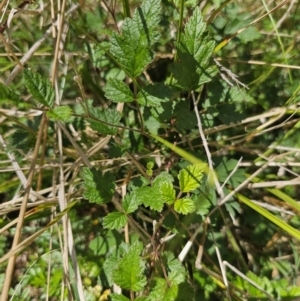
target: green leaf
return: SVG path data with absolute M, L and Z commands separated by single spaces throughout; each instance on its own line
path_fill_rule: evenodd
M 209 85 L 208 97 L 203 104 L 203 106 L 206 110 L 206 115 L 211 115 L 218 118 L 222 123 L 229 124 L 233 122 L 238 122 L 245 118 L 246 118 L 245 111 L 245 103 L 255 103 L 254 99 L 242 89 L 238 87 L 231 87 L 227 84 L 222 82 L 214 82 Z
M 168 276 L 168 280 L 171 281 L 172 285 L 177 285 L 185 281 L 186 277 L 186 271 L 184 267 L 180 261 L 176 258 L 175 257 L 173 253 L 169 251 L 163 253 L 162 260 L 163 258 L 163 263 L 167 266 L 169 271 Z
M 119 258 L 115 256 L 111 256 L 107 258 L 106 259 L 103 264 L 102 276 L 106 279 L 110 287 L 111 286 L 112 286 L 114 282 L 113 279 L 113 272 L 118 266 L 118 264 Z
M 176 301 L 184 301 L 188 300 L 191 301 L 195 301 L 195 290 L 193 286 L 189 283 L 187 282 L 183 282 L 185 283 L 180 283 L 178 286 L 178 294 L 176 298 Z
M 201 181 L 205 167 L 205 164 L 197 164 L 193 165 L 190 165 L 180 171 L 178 177 L 180 186 L 180 190 L 183 192 L 188 192 L 192 191 L 196 189 L 201 185 Z
M 149 295 L 149 301 L 172 301 L 177 300 L 178 290 L 178 286 L 176 285 L 171 285 L 171 287 L 170 287 L 168 282 L 164 279 L 160 278 L 155 278 L 155 284 Z
M 232 87 L 227 84 L 223 82 L 214 82 L 209 84 L 208 98 L 206 100 L 203 105 L 205 109 L 211 107 L 209 106 L 214 106 L 219 105 L 220 102 L 226 103 L 228 102 L 232 102 L 236 104 L 240 104 L 249 103 L 254 104 L 256 103 L 249 93 L 248 94 L 245 90 L 238 87 Z M 244 111 L 244 106 L 242 106 L 236 111 L 242 112 L 243 109 Z M 220 114 L 222 114 L 222 110 L 220 110 Z
M 25 83 L 25 85 L 28 90 L 35 99 L 35 100 L 39 102 L 39 103 L 51 108 L 53 106 L 54 100 L 54 95 L 55 95 L 53 87 L 51 85 L 50 81 L 46 79 L 41 77 L 41 75 L 32 71 L 28 69 L 24 69 L 23 72 L 23 76 Z
M 161 122 L 158 120 L 159 119 L 152 116 L 150 116 L 147 120 L 146 119 L 144 123 L 145 127 L 149 130 L 149 132 L 153 133 L 157 133 L 160 127 L 161 127 Z
M 216 168 L 216 172 L 218 176 L 219 181 L 222 183 L 226 181 L 227 179 L 227 183 L 231 185 L 234 189 L 235 188 L 240 184 L 246 180 L 246 176 L 244 170 L 240 168 L 238 169 L 230 176 L 231 172 L 235 169 L 239 161 L 232 159 L 229 160 L 223 159 L 219 166 Z
M 139 202 L 143 203 L 146 207 L 149 207 L 153 210 L 160 212 L 162 211 L 164 203 L 163 199 L 161 197 L 159 189 L 151 187 L 143 187 L 136 189 L 134 192 Z
M 114 230 L 109 230 L 107 231 L 106 231 L 105 235 L 99 235 L 95 236 L 95 238 L 91 240 L 89 244 L 89 248 L 95 256 L 101 256 L 116 255 L 117 253 L 118 248 L 121 243 L 123 239 L 123 236 L 118 231 Z
M 47 112 L 47 116 L 51 119 L 55 121 L 71 122 L 73 120 L 72 113 L 72 109 L 68 106 L 58 106 L 60 107 L 55 107 Z
M 100 204 L 107 203 L 111 201 L 113 194 L 115 189 L 114 178 L 108 171 L 103 175 L 101 171 L 99 171 L 94 168 L 90 169 L 85 167 L 83 170 L 84 187 L 85 193 L 84 191 L 83 197 L 89 200 L 90 202 Z
M 140 291 L 144 288 L 147 282 L 145 275 L 144 277 L 145 264 L 140 255 L 142 247 L 141 243 L 139 241 L 135 241 L 121 258 L 118 259 L 118 263 L 117 267 L 113 271 L 113 281 L 123 289 L 131 290 L 135 292 Z
M 133 212 L 137 209 L 140 204 L 135 193 L 130 193 L 132 194 L 127 194 L 124 199 L 122 205 L 123 210 L 128 214 Z
M 121 212 L 114 212 L 106 215 L 103 219 L 103 226 L 104 228 L 113 229 L 119 229 L 123 228 L 126 224 L 127 221 L 126 214 L 125 214 Z
M 160 190 L 160 194 L 162 197 L 163 201 L 170 205 L 174 203 L 176 199 L 175 190 L 170 182 L 165 182 L 161 184 L 159 188 Z
M 113 34 L 110 41 L 111 46 L 110 51 L 118 62 L 126 71 L 130 76 L 134 78 L 140 75 L 153 58 L 153 54 L 150 48 L 158 39 L 159 35 L 156 29 L 160 21 L 160 13 L 161 9 L 160 0 L 145 0 L 140 8 L 136 9 L 132 19 L 128 18 L 125 19 L 122 28 L 122 34 L 120 35 L 116 33 Z
M 239 122 L 245 118 L 246 117 L 241 111 L 240 113 L 235 103 L 225 103 L 221 105 L 220 106 L 218 111 L 217 109 L 217 114 L 215 114 L 221 122 L 225 124 L 229 124 L 237 122 Z M 209 108 L 207 112 L 209 113 L 212 111 Z M 212 109 L 215 110 L 215 109 L 216 108 Z
M 137 101 L 142 105 L 151 106 L 160 106 L 162 102 L 166 102 L 170 100 L 174 93 L 172 89 L 168 86 L 165 85 L 161 83 L 156 83 L 158 84 L 149 85 L 145 87 L 138 93 L 138 97 Z
M 115 294 L 113 293 L 108 296 L 110 297 L 112 301 L 130 301 L 130 299 L 129 299 L 123 295 Z
M 116 79 L 109 79 L 106 85 L 103 90 L 105 91 L 105 96 L 109 99 L 115 102 L 122 102 L 120 103 L 127 102 L 132 102 L 134 98 L 133 94 L 128 86 L 123 81 Z
M 159 186 L 163 183 L 165 182 L 172 183 L 174 182 L 174 179 L 172 175 L 166 171 L 161 172 L 158 176 L 157 174 L 156 178 L 153 181 L 153 185 L 155 186 Z
M 36 140 L 36 136 L 38 136 L 34 133 L 38 132 L 38 130 L 40 126 L 41 120 L 41 115 L 36 117 L 32 120 L 29 119 L 25 120 L 25 124 L 26 128 L 19 128 L 19 126 L 15 126 L 15 130 L 13 134 L 11 136 L 11 140 L 12 144 L 15 149 L 20 149 L 25 153 L 27 152 L 34 147 Z
M 13 91 L 6 86 L 1 83 L 0 84 L 0 102 L 3 103 L 7 102 L 8 101 L 12 101 L 18 104 L 22 102 L 23 102 L 21 98 Z
M 180 43 L 176 45 L 178 50 L 178 62 L 170 66 L 170 69 L 177 81 L 177 84 L 184 90 L 189 91 L 196 90 L 203 84 L 210 81 L 217 71 L 216 66 L 210 67 L 209 65 L 215 46 L 215 42 L 210 39 L 207 34 L 206 26 L 201 15 L 200 9 L 197 7 L 194 11 L 193 15 L 185 27 L 185 31 L 181 39 Z
M 196 127 L 197 123 L 197 118 L 194 111 L 191 111 L 189 104 L 185 101 L 179 101 L 176 105 L 174 112 L 174 113 L 176 117 L 176 127 L 179 131 L 190 130 Z
M 192 199 L 187 198 L 183 198 L 175 201 L 174 206 L 175 211 L 179 212 L 177 213 L 186 214 L 191 213 L 195 211 L 195 205 Z
M 90 123 L 92 129 L 97 131 L 102 134 L 108 135 L 112 135 L 116 134 L 118 129 L 116 126 L 118 126 L 120 121 L 121 117 L 120 113 L 117 110 L 113 109 L 106 108 L 106 109 L 95 108 L 91 106 L 92 107 L 89 107 L 90 114 L 98 120 L 92 119 L 88 119 Z
M 162 172 L 153 180 L 152 185 L 152 187 L 147 186 L 138 188 L 134 191 L 139 202 L 143 203 L 145 206 L 149 207 L 153 210 L 155 210 L 161 212 L 163 208 L 163 206 L 166 200 L 163 195 L 162 193 L 161 186 L 167 183 L 171 183 L 174 181 L 173 176 L 166 172 Z
M 194 202 L 196 208 L 195 213 L 199 215 L 204 216 L 209 212 L 209 208 L 211 207 L 211 203 L 210 202 L 206 197 L 204 194 L 200 194 L 202 195 L 196 195 L 192 197 L 192 199 Z
M 246 43 L 251 42 L 260 38 L 261 36 L 260 32 L 253 26 L 250 26 L 238 35 L 238 37 L 241 41 L 241 42 L 245 44 Z
M 234 19 L 230 21 L 226 24 L 226 29 L 225 27 L 224 33 L 227 35 L 231 35 L 236 33 L 237 31 L 245 26 L 245 21 L 244 19 L 242 20 L 238 18 L 234 18 Z

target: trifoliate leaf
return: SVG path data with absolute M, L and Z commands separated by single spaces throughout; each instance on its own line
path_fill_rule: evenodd
M 122 203 L 122 207 L 127 214 L 134 212 L 138 207 L 140 204 L 140 202 L 137 197 L 135 193 L 130 193 L 132 194 L 127 195 L 129 194 L 126 195 Z
M 171 183 L 174 181 L 173 176 L 166 172 L 162 172 L 153 180 L 152 187 L 148 186 L 138 188 L 134 190 L 134 192 L 139 202 L 143 203 L 145 206 L 149 207 L 153 210 L 159 211 L 160 213 L 163 208 L 163 206 L 166 201 L 164 197 L 163 196 L 161 189 L 161 185 L 165 184 L 166 183 Z
M 207 33 L 206 26 L 201 15 L 200 9 L 197 7 L 194 11 L 193 15 L 190 20 L 186 25 L 184 34 L 182 36 L 180 43 L 176 45 L 178 49 L 178 62 L 170 66 L 170 69 L 177 81 L 177 83 L 182 89 L 187 91 L 196 90 L 203 84 L 210 81 L 217 71 L 216 66 L 210 67 L 209 65 L 215 46 L 215 42 L 208 37 Z
M 170 205 L 174 203 L 176 199 L 175 193 L 175 189 L 174 189 L 172 184 L 169 182 L 163 182 L 160 186 L 159 188 L 161 197 L 164 201 L 165 202 Z
M 180 186 L 180 190 L 183 192 L 188 192 L 192 191 L 196 189 L 201 185 L 201 181 L 205 167 L 205 164 L 193 164 L 195 165 L 190 165 L 180 171 L 178 177 Z
M 140 9 L 136 9 L 132 19 L 128 18 L 125 19 L 122 28 L 122 33 L 121 35 L 114 33 L 110 41 L 111 46 L 110 51 L 115 58 L 131 77 L 137 77 L 153 59 L 153 54 L 150 48 L 158 39 L 159 35 L 156 29 L 160 19 L 160 13 L 161 9 L 160 0 L 145 0 Z
M 121 118 L 120 114 L 117 110 L 113 109 L 103 109 L 91 107 L 89 107 L 90 114 L 96 119 L 88 119 L 90 123 L 92 129 L 97 131 L 102 134 L 108 135 L 112 135 L 116 134 L 118 129 L 117 127 Z
M 23 76 L 25 83 L 25 85 L 28 90 L 34 98 L 35 100 L 39 102 L 39 103 L 51 108 L 53 106 L 54 100 L 54 95 L 55 95 L 53 87 L 51 85 L 50 81 L 44 78 L 39 74 L 32 71 L 28 69 L 24 69 L 23 72 Z
M 174 93 L 172 89 L 168 86 L 165 85 L 161 83 L 156 83 L 158 84 L 149 85 L 143 88 L 138 94 L 138 101 L 141 105 L 152 106 L 160 106 L 162 102 L 166 102 L 170 100 L 170 99 Z
M 47 116 L 51 119 L 55 121 L 71 122 L 73 120 L 72 115 L 72 109 L 68 106 L 60 106 L 49 110 L 47 113 Z
M 109 79 L 106 85 L 103 90 L 105 91 L 105 95 L 108 99 L 113 101 L 116 102 L 122 102 L 120 103 L 127 102 L 132 102 L 134 98 L 133 94 L 128 86 L 122 81 L 114 78 L 110 78 L 112 79 Z
M 106 203 L 110 202 L 114 192 L 115 186 L 114 182 L 114 178 L 111 173 L 106 172 L 103 176 L 101 171 L 99 171 L 94 168 L 90 169 L 85 167 L 83 170 L 84 187 L 85 193 L 84 191 L 83 197 L 89 200 L 90 202 L 99 204 Z
M 114 212 L 106 215 L 103 219 L 103 226 L 104 228 L 113 229 L 119 229 L 123 228 L 126 224 L 127 221 L 126 214 L 125 214 L 121 212 Z
M 182 214 L 186 214 L 191 213 L 195 211 L 195 205 L 192 199 L 187 198 L 183 198 L 175 201 L 174 206 L 175 211 Z
M 135 292 L 140 291 L 144 288 L 147 282 L 146 278 L 144 275 L 145 264 L 140 255 L 141 250 L 141 246 L 139 241 L 135 241 L 130 247 L 128 251 L 120 258 L 118 259 L 118 263 L 117 267 L 113 271 L 113 281 L 123 289 L 131 290 Z

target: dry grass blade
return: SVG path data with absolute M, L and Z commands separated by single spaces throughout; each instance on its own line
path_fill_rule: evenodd
M 63 262 L 64 266 L 65 278 L 68 279 L 69 273 L 68 254 L 70 254 L 74 268 L 77 289 L 80 301 L 84 301 L 85 299 L 81 277 L 77 260 L 74 240 L 70 221 L 67 214 L 62 217 L 63 229 L 63 255 L 64 259 Z M 56 102 L 57 105 L 61 105 L 61 97 L 63 93 L 59 91 L 58 85 L 58 62 L 62 57 L 64 45 L 68 28 L 68 24 L 66 18 L 67 14 L 65 13 L 66 5 L 66 1 L 64 0 L 58 10 L 57 21 L 58 33 L 56 37 L 56 44 L 54 57 L 52 65 L 53 66 L 52 73 L 52 82 L 55 88 Z M 68 132 L 63 124 L 58 122 L 57 132 L 59 155 L 59 177 L 60 183 L 65 183 L 65 174 L 63 165 L 64 161 L 63 154 L 63 144 L 62 131 L 65 133 L 83 160 L 87 165 L 91 165 L 86 157 L 74 140 Z M 67 208 L 68 200 L 65 196 L 65 185 L 61 185 L 58 191 L 58 199 L 61 212 L 62 212 Z M 71 288 L 68 284 L 69 296 L 73 295 Z
M 225 60 L 230 63 L 239 63 L 255 65 L 267 66 L 283 68 L 300 70 L 300 66 L 295 65 L 291 65 L 279 63 L 270 63 L 262 61 L 250 60 L 246 61 L 240 60 L 236 60 L 229 58 Z M 220 60 L 219 57 L 218 60 Z M 226 59 L 221 59 L 224 60 Z
M 36 161 L 38 157 L 38 154 L 41 143 L 42 138 L 45 124 L 46 124 L 46 116 L 44 113 L 40 129 L 36 142 L 35 149 L 33 155 L 33 159 L 29 173 L 27 184 L 25 191 L 25 193 L 20 210 L 16 231 L 13 242 L 12 246 L 12 250 L 18 245 L 20 238 L 24 219 L 25 213 L 27 207 L 27 203 L 30 193 L 32 183 L 35 170 Z M 6 301 L 8 297 L 8 294 L 13 274 L 16 257 L 17 256 L 13 255 L 9 259 L 6 271 L 6 275 L 2 291 L 0 301 Z
M 9 85 L 19 73 L 21 71 L 22 67 L 34 54 L 41 46 L 46 40 L 48 38 L 52 31 L 52 25 L 45 33 L 42 38 L 41 38 L 36 42 L 35 43 L 20 60 L 21 66 L 20 64 L 15 67 L 11 73 L 7 78 L 5 82 L 6 85 Z M 65 14 L 70 15 L 77 9 L 78 9 L 79 5 L 74 5 L 67 11 L 67 13 Z
M 37 238 L 45 231 L 58 222 L 76 203 L 76 201 L 72 201 L 74 202 L 69 203 L 67 208 L 63 211 L 57 214 L 55 218 L 54 218 L 43 228 L 39 230 L 33 234 L 29 237 L 28 237 L 18 244 L 7 253 L 3 256 L 0 259 L 0 264 L 3 263 L 9 259 L 16 256 L 16 255 L 27 247 Z

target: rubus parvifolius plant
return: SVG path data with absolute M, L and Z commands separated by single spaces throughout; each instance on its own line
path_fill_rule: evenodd
M 229 198 L 230 194 L 247 179 L 243 169 L 237 169 L 238 160 L 227 158 L 214 158 L 215 167 L 212 172 L 210 153 L 195 151 L 205 143 L 202 125 L 206 128 L 242 120 L 244 102 L 254 103 L 253 99 L 242 89 L 232 86 L 218 78 L 218 68 L 222 70 L 220 63 L 214 64 L 213 54 L 216 49 L 215 42 L 210 36 L 199 9 L 194 1 L 175 1 L 179 11 L 175 10 L 170 1 L 144 0 L 131 17 L 126 18 L 121 25 L 112 32 L 108 28 L 98 40 L 84 31 L 89 42 L 85 45 L 91 55 L 89 59 L 102 77 L 93 87 L 98 93 L 90 93 L 89 78 L 83 71 L 76 69 L 75 61 L 71 61 L 76 71 L 76 80 L 81 92 L 81 98 L 75 106 L 57 104 L 58 94 L 49 81 L 29 69 L 23 71 L 25 86 L 38 104 L 42 105 L 49 121 L 49 146 L 52 142 L 54 129 L 64 129 L 64 124 L 83 132 L 93 129 L 93 136 L 82 135 L 81 146 L 89 146 L 102 135 L 107 144 L 96 152 L 85 153 L 66 130 L 63 143 L 65 154 L 72 154 L 68 160 L 78 160 L 78 153 L 85 165 L 79 177 L 77 161 L 64 171 L 69 180 L 71 171 L 75 185 L 83 185 L 84 190 L 83 197 L 90 202 L 101 206 L 101 233 L 91 241 L 90 246 L 101 268 L 99 281 L 103 287 L 110 288 L 114 286 L 114 292 L 110 296 L 111 300 L 165 301 L 226 299 L 245 300 L 274 296 L 290 296 L 298 294 L 295 287 L 286 289 L 287 283 L 282 280 L 280 287 L 273 281 L 248 273 L 248 267 L 234 236 L 227 225 L 228 216 L 235 217 L 241 209 L 239 203 Z M 19 124 L 21 128 L 12 137 L 15 148 L 31 150 L 38 131 L 40 116 Z M 238 199 L 270 220 L 295 237 L 299 236 L 299 232 L 268 212 L 262 210 L 243 195 L 235 194 Z M 227 246 L 219 250 L 224 260 L 236 263 L 248 278 L 230 275 L 227 281 L 223 263 L 216 255 L 218 246 Z M 0 89 L 1 99 L 8 99 L 18 106 L 25 103 L 11 90 L 1 84 Z M 153 70 L 159 70 L 158 63 L 168 47 L 169 66 L 158 76 L 151 77 Z M 225 202 L 226 211 L 222 208 L 213 216 L 209 210 L 217 204 L 217 194 L 221 192 L 230 200 Z M 71 188 L 69 196 L 74 200 L 45 229 L 57 222 L 77 201 L 78 195 L 82 196 L 81 189 L 77 195 Z M 178 22 L 176 37 L 162 25 L 172 13 L 175 19 L 167 22 L 171 29 Z M 132 163 L 129 168 L 113 161 L 117 156 Z M 104 159 L 114 162 L 109 171 L 103 171 L 110 163 L 96 165 Z M 158 155 L 156 166 L 153 158 L 158 151 L 167 162 L 161 162 Z M 121 181 L 126 185 L 126 192 L 116 185 Z M 70 143 L 76 150 L 75 154 L 69 150 Z M 194 149 L 193 155 L 183 148 Z M 231 284 L 224 288 L 224 283 L 229 280 Z M 259 288 L 253 286 L 253 282 L 261 284 Z M 96 167 L 92 167 L 90 160 L 94 160 Z M 194 238 L 202 233 L 202 240 Z M 188 15 L 183 26 L 183 15 Z M 163 12 L 162 7 L 173 8 Z M 185 161 L 176 162 L 178 156 Z M 123 233 L 125 242 L 120 242 Z M 124 9 L 129 17 L 130 10 Z M 223 137 L 216 135 L 221 141 Z M 221 272 L 217 266 L 223 267 Z
M 189 160 L 187 155 L 181 156 L 194 164 L 182 163 L 180 170 L 161 171 L 155 174 L 152 163 L 148 162 L 146 170 L 133 160 L 143 175 L 136 181 L 129 181 L 127 192 L 121 197 L 115 193 L 114 177 L 112 173 L 86 167 L 83 171 L 85 198 L 98 204 L 113 204 L 115 209 L 102 219 L 103 227 L 111 231 L 125 229 L 125 242 L 119 245 L 116 252 L 108 252 L 101 275 L 102 283 L 110 287 L 114 284 L 121 288 L 122 294 L 112 293 L 110 296 L 113 301 L 137 300 L 144 301 L 194 300 L 202 289 L 204 297 L 209 298 L 209 286 L 216 287 L 211 280 L 214 276 L 203 278 L 195 275 L 199 272 L 194 268 L 187 269 L 181 262 L 185 243 L 191 238 L 190 230 L 195 224 L 199 227 L 212 205 L 216 205 L 216 191 L 207 162 Z M 124 20 L 120 32 L 113 32 L 108 42 L 95 45 L 99 56 L 106 54 L 124 73 L 130 79 L 131 85 L 122 78 L 109 78 L 103 89 L 107 99 L 118 104 L 124 103 L 123 113 L 127 111 L 125 106 L 134 104 L 138 112 L 136 121 L 140 126 L 137 136 L 142 135 L 161 141 L 156 134 L 169 133 L 165 124 L 175 119 L 174 128 L 180 133 L 194 132 L 199 122 L 195 113 L 189 107 L 189 103 L 197 94 L 200 99 L 203 85 L 213 80 L 218 71 L 212 60 L 215 44 L 208 33 L 199 8 L 195 8 L 182 32 L 179 30 L 177 38 L 174 42 L 176 51 L 173 62 L 169 67 L 169 75 L 164 82 L 150 82 L 145 74 L 155 59 L 157 45 L 160 41 L 160 27 L 161 2 L 157 0 L 145 0 L 140 7 L 136 9 L 132 17 Z M 244 91 L 235 87 L 229 88 L 220 82 L 217 90 L 212 92 L 202 105 L 207 110 L 205 124 L 212 125 L 215 118 L 225 122 L 239 120 L 241 116 L 241 108 L 235 104 L 251 99 Z M 122 140 L 117 128 L 121 123 L 120 109 L 99 109 L 88 103 L 84 106 L 92 129 L 106 135 L 114 135 Z M 236 160 L 222 160 L 215 170 L 215 175 L 221 185 L 226 182 L 230 174 L 230 186 L 234 189 L 246 179 L 242 170 L 235 171 Z M 233 216 L 240 205 L 236 202 L 227 202 L 226 208 Z M 219 103 L 223 105 L 224 114 L 215 106 Z M 232 245 L 236 245 L 233 235 L 229 234 Z M 233 295 L 241 297 L 241 292 L 237 289 Z M 128 121 L 123 121 L 127 127 L 133 127 Z M 237 246 L 233 254 L 241 253 Z M 195 250 L 190 250 L 192 255 L 196 259 Z M 256 294 L 261 294 L 261 290 L 257 289 Z M 227 190 L 223 187 L 223 192 L 229 194 Z M 177 149 L 172 149 L 180 155 Z M 228 259 L 233 255 L 227 254 Z
M 107 256 L 102 273 L 107 285 L 117 284 L 125 292 L 125 296 L 114 293 L 109 296 L 113 300 L 194 300 L 195 293 L 186 270 L 177 258 L 178 254 L 164 248 L 163 243 L 174 236 L 178 230 L 179 216 L 192 214 L 191 219 L 201 221 L 211 204 L 201 191 L 207 190 L 205 177 L 206 163 L 187 165 L 179 171 L 176 182 L 172 173 L 164 171 L 153 177 L 152 172 L 153 164 L 149 161 L 146 171 L 138 183 L 130 182 L 125 197 L 116 199 L 113 175 L 108 172 L 104 173 L 96 169 L 84 168 L 83 172 L 84 186 L 84 198 L 99 204 L 110 203 L 114 197 L 115 212 L 108 213 L 103 219 L 103 227 L 111 230 L 115 229 L 120 230 L 128 227 L 138 234 L 119 246 L 117 254 Z M 198 90 L 203 84 L 211 80 L 218 70 L 210 63 L 215 44 L 209 37 L 199 9 L 196 9 L 186 26 L 180 40 L 176 42 L 177 60 L 170 66 L 171 76 L 169 83 L 148 83 L 142 74 L 155 58 L 154 47 L 160 38 L 159 28 L 161 5 L 159 0 L 146 0 L 134 13 L 133 17 L 125 19 L 120 33 L 114 32 L 110 38 L 109 46 L 99 44 L 99 48 L 106 46 L 110 56 L 132 81 L 133 88 L 129 87 L 123 80 L 116 78 L 109 79 L 104 88 L 106 98 L 116 103 L 137 103 L 140 111 L 140 120 L 141 128 L 146 127 L 146 131 L 158 132 L 162 124 L 173 115 L 177 115 L 178 120 L 193 116 L 180 98 L 176 99 L 180 92 L 189 92 Z M 113 125 L 118 124 L 117 111 L 111 108 L 100 113 L 99 109 L 88 107 L 89 112 L 95 119 L 91 120 L 91 127 L 103 134 L 117 135 L 117 128 L 104 125 L 101 120 Z M 147 227 L 140 226 L 139 214 L 142 208 L 149 208 L 150 217 L 154 222 Z M 181 131 L 197 126 L 193 117 L 187 122 L 182 121 L 178 124 Z
M 122 243 L 115 254 L 108 255 L 103 267 L 102 276 L 107 286 L 118 285 L 126 295 L 110 294 L 112 300 L 146 300 L 151 301 L 166 300 L 194 300 L 195 294 L 190 277 L 174 251 L 183 246 L 182 242 L 172 243 L 173 247 L 169 249 L 164 243 L 170 240 L 178 240 L 177 235 L 185 238 L 190 224 L 202 221 L 209 208 L 215 200 L 214 188 L 207 184 L 207 162 L 183 166 L 175 179 L 171 173 L 164 171 L 154 176 L 152 171 L 153 165 L 149 162 L 146 170 L 137 182 L 130 182 L 125 196 L 116 198 L 113 174 L 95 169 L 83 168 L 84 197 L 90 201 L 99 204 L 109 203 L 113 200 L 116 211 L 107 214 L 103 219 L 103 227 L 112 230 L 126 229 L 128 236 L 128 228 L 138 235 L 127 238 L 126 243 Z M 170 68 L 171 75 L 166 82 L 154 83 L 148 82 L 143 73 L 155 58 L 155 43 L 159 42 L 159 28 L 161 5 L 159 0 L 146 0 L 135 11 L 133 17 L 125 19 L 120 32 L 113 32 L 108 44 L 97 45 L 99 53 L 105 48 L 108 55 L 131 80 L 133 87 L 129 87 L 122 79 L 110 78 L 104 88 L 106 98 L 117 103 L 136 103 L 139 113 L 140 126 L 147 132 L 158 133 L 165 122 L 172 117 L 177 119 L 177 129 L 182 132 L 195 128 L 197 121 L 194 114 L 187 108 L 185 100 L 178 96 L 182 93 L 188 93 L 199 90 L 203 84 L 209 82 L 217 72 L 217 68 L 211 63 L 212 56 L 215 44 L 208 34 L 199 9 L 195 9 L 180 38 L 175 41 L 177 56 Z M 116 109 L 101 110 L 90 106 L 86 106 L 91 117 L 90 122 L 92 128 L 102 134 L 116 135 L 120 117 Z M 140 215 L 145 209 L 141 208 L 148 208 L 150 224 L 142 226 Z M 186 223 L 186 233 L 179 228 L 181 223 Z M 187 220 L 183 222 L 181 216 L 186 216 Z

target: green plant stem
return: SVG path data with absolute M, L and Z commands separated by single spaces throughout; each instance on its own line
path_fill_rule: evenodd
M 125 16 L 126 17 L 130 18 L 131 16 L 130 9 L 129 0 L 122 0 L 123 7 L 123 11 Z

